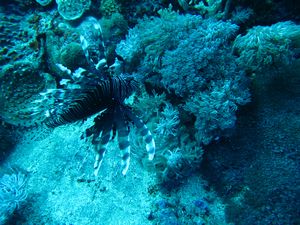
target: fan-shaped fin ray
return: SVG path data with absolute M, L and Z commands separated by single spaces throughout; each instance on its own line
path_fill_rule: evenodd
M 87 137 L 93 135 L 93 138 L 92 143 L 93 143 L 96 154 L 94 166 L 94 172 L 95 176 L 97 176 L 104 156 L 106 151 L 106 149 L 108 142 L 112 139 L 112 135 L 113 123 L 112 125 L 113 116 L 112 111 L 108 109 L 94 119 L 94 125 L 88 129 L 86 131 L 86 135 Z
M 126 175 L 127 172 L 129 167 L 130 161 L 130 150 L 131 150 L 129 134 L 129 130 L 128 126 L 125 121 L 126 121 L 122 111 L 119 106 L 116 110 L 117 115 L 115 118 L 115 122 L 116 128 L 118 135 L 118 139 L 119 147 L 121 155 L 121 159 L 122 173 L 124 175 Z
M 136 116 L 126 107 L 125 106 L 123 110 L 124 112 L 124 113 L 136 126 L 140 130 L 144 140 L 146 143 L 146 149 L 148 154 L 148 158 L 149 160 L 153 160 L 155 153 L 155 142 L 150 131 L 144 122 L 141 120 Z

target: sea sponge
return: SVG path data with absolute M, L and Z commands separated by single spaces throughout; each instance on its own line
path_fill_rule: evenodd
M 66 20 L 74 20 L 80 18 L 87 9 L 89 9 L 89 8 L 91 4 L 91 0 L 56 0 L 56 2 L 58 6 L 58 11 L 61 16 Z

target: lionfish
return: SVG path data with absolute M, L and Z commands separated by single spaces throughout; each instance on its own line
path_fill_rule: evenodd
M 94 119 L 92 126 L 85 130 L 84 137 L 91 137 L 96 154 L 94 166 L 95 171 L 94 174 L 97 175 L 104 157 L 107 145 L 117 134 L 119 148 L 121 152 L 121 160 L 122 174 L 125 175 L 128 170 L 130 162 L 130 153 L 129 124 L 132 123 L 138 128 L 145 142 L 149 160 L 154 159 L 155 149 L 155 143 L 151 133 L 143 121 L 137 117 L 129 106 L 124 103 L 124 100 L 130 96 L 136 89 L 138 83 L 131 77 L 105 75 L 104 68 L 107 67 L 105 56 L 105 46 L 103 40 L 101 45 L 96 47 L 92 45 L 101 39 L 101 27 L 95 18 L 89 17 L 83 27 L 82 31 L 89 32 L 80 36 L 82 48 L 85 54 L 91 68 L 89 72 L 81 68 L 74 73 L 69 73 L 75 84 L 68 84 L 66 89 L 53 89 L 41 94 L 46 100 L 48 95 L 56 96 L 56 107 L 47 111 L 47 118 L 45 121 L 46 126 L 52 128 L 69 123 L 82 120 L 99 113 Z M 63 70 L 69 70 L 61 65 L 57 65 Z M 62 80 L 61 83 L 67 84 L 69 80 Z M 91 26 L 88 30 L 85 26 Z

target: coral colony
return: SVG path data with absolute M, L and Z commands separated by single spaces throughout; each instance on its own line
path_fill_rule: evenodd
M 300 184 L 299 159 L 299 101 L 300 5 L 295 1 L 245 0 L 241 1 L 221 0 L 144 0 L 140 1 L 108 0 L 15 0 L 0 2 L 0 164 L 0 224 L 184 224 L 265 224 L 299 224 L 299 188 Z

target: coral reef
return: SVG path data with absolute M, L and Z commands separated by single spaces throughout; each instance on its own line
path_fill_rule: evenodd
M 112 14 L 119 13 L 121 10 L 121 8 L 118 2 L 119 1 L 113 0 L 101 0 L 100 8 L 100 12 L 102 15 L 108 17 L 106 16 L 111 16 Z
M 134 28 L 130 29 L 125 41 L 121 41 L 117 47 L 116 52 L 125 60 L 127 64 L 133 64 L 134 66 L 138 63 L 144 66 L 143 71 L 145 73 L 149 73 L 158 69 L 161 57 L 163 56 L 165 51 L 173 49 L 179 44 L 180 40 L 185 40 L 193 30 L 202 23 L 202 17 L 190 15 L 181 15 L 168 9 L 159 10 L 160 17 L 150 18 L 145 18 L 138 23 Z
M 114 63 L 115 61 L 116 55 L 115 51 L 117 44 L 121 41 L 123 36 L 127 33 L 128 27 L 128 23 L 127 21 L 122 14 L 118 13 L 114 13 L 108 17 L 102 17 L 100 21 L 100 22 L 102 29 L 102 34 L 104 42 L 106 47 L 106 51 L 107 63 L 110 65 Z
M 5 10 L 1 7 L 1 18 L 0 27 L 1 31 L 0 38 L 1 42 L 0 47 L 1 54 L 0 63 L 1 72 L 0 75 L 1 95 L 0 99 L 1 109 L 1 117 L 4 122 L 17 125 L 31 126 L 37 122 L 43 120 L 39 112 L 34 112 L 38 114 L 33 116 L 33 109 L 35 105 L 31 103 L 38 98 L 41 90 L 45 90 L 56 86 L 55 82 L 51 75 L 40 70 L 45 68 L 44 62 L 45 58 L 45 31 L 51 27 L 51 13 L 45 13 L 35 12 L 28 15 L 24 12 L 17 13 L 13 11 L 5 14 Z M 15 11 L 19 12 L 17 6 Z
M 226 135 L 226 130 L 234 128 L 236 120 L 236 116 L 235 114 L 238 108 L 238 105 L 244 105 L 250 101 L 250 96 L 248 92 L 240 89 L 244 84 L 239 81 L 227 80 L 222 83 L 216 83 L 212 84 L 208 92 L 204 92 L 197 94 L 187 101 L 184 107 L 184 109 L 196 116 L 195 127 L 196 131 L 195 137 L 198 142 L 207 145 L 213 140 L 218 140 L 222 135 Z
M 250 95 L 247 86 L 247 79 L 242 67 L 236 66 L 238 59 L 231 54 L 230 42 L 237 32 L 238 27 L 228 22 L 216 21 L 212 19 L 203 19 L 199 16 L 185 15 L 181 15 L 169 10 L 159 11 L 161 18 L 146 18 L 138 23 L 135 27 L 130 30 L 126 40 L 121 42 L 117 47 L 116 51 L 125 61 L 129 67 L 138 67 L 137 71 L 145 76 L 148 74 L 153 77 L 158 76 L 159 82 L 162 87 L 167 92 L 176 94 L 172 98 L 177 98 L 184 106 L 177 104 L 177 106 L 192 114 L 196 117 L 194 127 L 196 131 L 195 138 L 199 145 L 208 144 L 213 140 L 220 137 L 225 130 L 234 127 L 236 118 L 234 113 L 238 110 L 238 105 L 243 105 L 249 102 Z
M 53 76 L 57 77 L 60 79 L 70 77 L 65 71 L 62 71 L 58 65 L 66 66 L 69 69 L 74 70 L 80 67 L 85 68 L 89 67 L 80 43 L 80 33 L 74 28 L 63 22 L 58 22 L 57 21 L 58 25 L 54 31 L 50 30 L 46 32 L 46 42 L 45 46 L 47 54 L 47 67 Z
M 250 70 L 254 72 L 260 72 L 263 70 L 277 70 L 291 64 L 296 54 L 295 50 L 300 47 L 300 26 L 290 21 L 282 22 L 274 24 L 271 26 L 256 26 L 252 28 L 244 35 L 240 35 L 235 39 L 234 43 L 234 47 L 237 52 L 239 56 L 240 64 L 246 67 Z
M 14 125 L 31 126 L 38 122 L 40 122 L 45 119 L 44 113 L 44 109 L 40 109 L 39 111 L 32 110 L 37 106 L 33 102 L 36 100 L 40 99 L 39 93 L 49 88 L 55 88 L 56 85 L 53 78 L 49 74 L 45 73 L 41 73 L 34 65 L 29 62 L 17 62 L 14 64 L 5 66 L 2 70 L 0 74 L 0 87 L 1 85 L 0 102 L 1 106 L 0 113 L 2 119 L 6 122 Z
M 172 105 L 167 103 L 162 112 L 161 111 L 161 116 L 159 119 L 159 121 L 156 128 L 156 132 L 158 135 L 167 136 L 176 136 L 177 131 L 180 123 L 179 114 L 178 110 L 174 109 Z
M 40 18 L 38 14 L 34 14 L 30 16 L 25 15 L 5 14 L 0 11 L 0 18 L 1 16 L 0 25 L 0 50 L 1 54 L 0 59 L 0 69 L 4 65 L 20 60 L 26 60 L 30 58 L 34 61 L 39 61 L 43 53 L 44 41 L 42 35 L 41 35 L 43 27 L 40 23 Z
M 19 171 L 3 172 L 0 167 L 0 224 L 187 224 L 239 224 L 299 224 L 299 110 L 300 64 L 299 4 L 294 1 L 224 0 L 145 0 L 139 1 L 125 0 L 45 0 L 2 0 L 0 8 L 0 143 L 1 165 L 12 164 L 29 172 L 29 178 Z M 96 159 L 89 153 L 96 150 Z
M 223 16 L 222 7 L 223 1 L 221 0 L 203 0 L 205 1 L 199 0 L 193 0 L 188 4 L 190 4 L 192 8 L 196 9 L 200 14 L 201 15 L 209 17 L 222 18 Z
M 191 176 L 186 183 L 180 189 L 176 191 L 171 194 L 165 193 L 161 194 L 153 203 L 151 210 L 151 212 L 147 218 L 156 224 L 165 224 L 163 225 L 172 224 L 216 224 L 223 225 L 230 224 L 225 221 L 226 216 L 222 209 L 224 206 L 216 197 L 215 193 L 206 191 L 205 189 L 207 186 L 206 182 L 199 177 Z M 176 196 L 175 198 L 172 196 Z
M 299 87 L 299 68 L 292 72 L 287 70 L 280 76 L 278 76 L 270 82 L 253 86 L 253 103 L 245 107 L 239 115 L 239 121 L 235 131 L 230 138 L 208 148 L 201 169 L 204 172 L 205 176 L 227 203 L 226 212 L 228 221 L 237 224 L 256 224 L 260 225 L 267 224 L 295 224 L 299 223 L 299 187 L 300 183 L 299 162 L 300 149 L 299 148 L 299 128 L 300 122 L 296 105 L 299 105 L 299 92 L 295 90 Z M 256 79 L 265 79 L 262 75 Z M 298 80 L 295 87 L 295 80 Z
M 86 59 L 84 53 L 80 44 L 75 42 L 72 42 L 68 44 L 63 46 L 61 49 L 60 54 L 61 64 L 72 70 L 76 70 L 79 67 L 84 67 L 86 64 Z
M 75 20 L 81 17 L 86 10 L 88 10 L 91 4 L 91 0 L 56 0 L 56 2 L 58 6 L 58 11 L 61 16 L 66 20 Z
M 191 31 L 189 36 L 182 39 L 174 50 L 170 50 L 165 53 L 162 58 L 162 67 L 160 71 L 162 75 L 162 84 L 166 87 L 168 91 L 173 91 L 176 95 L 185 96 L 199 92 L 205 91 L 205 87 L 209 85 L 211 81 L 215 80 L 228 79 L 237 76 L 242 77 L 235 65 L 235 58 L 230 55 L 230 50 L 225 47 L 233 36 L 234 36 L 238 28 L 237 26 L 229 23 L 222 22 L 218 22 L 211 20 L 202 20 L 198 27 Z
M 167 8 L 169 6 L 170 2 L 167 0 L 141 0 L 137 2 L 138 1 L 130 0 L 118 0 L 121 6 L 122 12 L 123 15 L 131 22 L 136 23 L 138 19 L 142 18 L 145 16 L 152 16 L 156 14 L 161 9 Z M 174 2 L 170 3 L 174 5 Z

